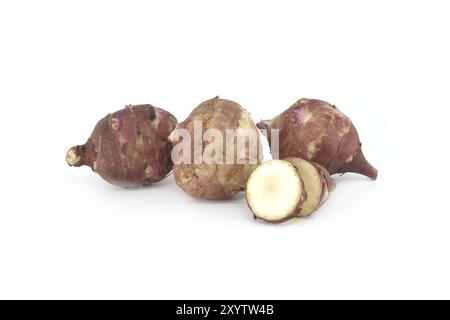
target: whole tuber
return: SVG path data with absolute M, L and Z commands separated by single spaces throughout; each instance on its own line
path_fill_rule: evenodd
M 272 145 L 271 136 L 271 129 L 279 129 L 279 158 L 297 157 L 320 164 L 327 169 L 330 174 L 353 172 L 364 175 L 374 180 L 377 178 L 378 171 L 366 160 L 363 154 L 357 130 L 349 118 L 342 113 L 337 107 L 324 101 L 304 98 L 299 100 L 293 105 L 272 120 L 258 122 L 258 128 L 267 130 L 268 142 Z
M 193 110 L 186 120 L 178 124 L 176 128 L 169 138 L 174 146 L 172 159 L 174 160 L 174 177 L 178 186 L 182 188 L 185 192 L 195 198 L 214 199 L 228 199 L 245 188 L 248 178 L 261 159 L 259 132 L 248 112 L 237 103 L 232 101 L 216 97 L 202 103 Z
M 123 109 L 108 115 L 99 121 L 95 127 L 90 137 L 84 145 L 80 145 L 70 148 L 66 154 L 66 162 L 71 166 L 79 167 L 84 165 L 91 167 L 93 171 L 99 174 L 103 179 L 112 184 L 124 187 L 131 187 L 145 185 L 160 181 L 170 173 L 172 169 L 171 152 L 172 146 L 167 139 L 177 124 L 176 118 L 165 110 L 147 104 L 141 105 L 127 106 Z

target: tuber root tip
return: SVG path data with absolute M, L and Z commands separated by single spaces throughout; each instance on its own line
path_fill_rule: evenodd
M 378 170 L 369 163 L 366 159 L 361 149 L 360 148 L 354 156 L 353 155 L 353 160 L 345 166 L 344 167 L 339 173 L 343 173 L 350 172 L 358 173 L 363 175 L 366 176 L 372 180 L 376 181 L 378 174 Z
M 377 179 L 378 175 L 378 170 L 374 167 L 367 161 L 361 151 L 362 159 L 362 167 L 359 173 L 360 173 L 366 176 L 372 180 L 374 181 Z
M 368 177 L 374 181 L 377 180 L 378 175 L 378 171 L 377 169 L 373 167 L 369 164 L 371 168 L 367 175 L 367 177 Z

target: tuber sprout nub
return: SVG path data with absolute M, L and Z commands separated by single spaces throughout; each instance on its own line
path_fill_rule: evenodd
M 82 146 L 76 146 L 69 149 L 66 154 L 65 159 L 69 166 L 79 166 L 81 165 L 82 155 Z

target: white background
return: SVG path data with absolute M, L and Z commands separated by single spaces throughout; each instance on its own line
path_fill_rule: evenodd
M 450 211 L 448 207 L 448 132 L 450 68 L 449 9 L 448 1 L 130 1 L 17 1 L 0 2 L 0 24 L 1 196 L 0 205 L 0 298 L 234 298 L 263 299 L 289 298 L 450 298 Z M 322 209 L 309 218 L 281 225 L 271 225 L 252 220 L 243 193 L 230 201 L 205 201 L 192 199 L 177 187 L 172 177 L 149 188 L 125 190 L 109 185 L 87 168 L 69 168 L 64 161 L 65 150 L 86 140 L 98 119 L 127 104 L 150 103 L 168 109 L 182 121 L 198 103 L 217 95 L 236 101 L 250 111 L 255 121 L 275 116 L 301 97 L 319 98 L 336 104 L 357 125 L 367 158 L 380 170 L 377 182 L 352 174 L 337 177 L 338 187 Z

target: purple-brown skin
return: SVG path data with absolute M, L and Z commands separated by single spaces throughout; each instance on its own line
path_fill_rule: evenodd
M 331 177 L 326 168 L 316 163 L 312 163 L 318 169 L 321 174 L 321 179 L 323 184 L 321 200 L 319 204 L 318 208 L 326 201 L 331 191 L 332 192 L 336 188 L 336 184 L 335 180 Z
M 237 193 L 244 190 L 248 179 L 251 173 L 261 161 L 260 142 L 258 130 L 256 126 L 245 109 L 242 108 L 238 103 L 217 97 L 202 103 L 193 110 L 187 119 L 177 125 L 177 129 L 185 129 L 190 133 L 191 139 L 191 164 L 174 164 L 173 172 L 177 185 L 183 189 L 186 193 L 195 198 L 199 198 L 215 200 L 222 199 L 230 199 Z M 256 164 L 236 164 L 236 160 L 231 164 L 222 163 L 214 164 L 194 164 L 194 121 L 200 121 L 202 124 L 202 134 L 208 129 L 216 129 L 220 130 L 224 138 L 223 152 L 226 152 L 225 140 L 226 134 L 226 129 L 236 129 L 240 128 L 245 129 L 255 130 L 257 138 L 258 150 Z M 175 144 L 183 142 L 176 129 L 169 138 L 175 147 Z M 202 153 L 209 142 L 202 141 Z M 236 138 L 233 144 L 236 145 Z M 223 159 L 226 159 L 225 154 Z
M 256 125 L 261 129 L 267 129 L 268 140 L 270 145 L 270 129 L 279 129 L 279 158 L 297 157 L 320 164 L 327 169 L 330 174 L 352 172 L 362 174 L 376 181 L 378 172 L 364 157 L 361 147 L 361 143 L 356 129 L 350 119 L 346 116 L 335 106 L 320 100 L 302 98 L 271 121 L 262 121 Z
M 172 147 L 168 140 L 170 134 L 176 126 L 177 122 L 176 118 L 165 110 L 148 105 L 141 105 L 127 106 L 123 109 L 108 115 L 99 121 L 92 132 L 91 136 L 85 144 L 73 147 L 66 153 L 66 160 L 69 165 L 78 167 L 85 165 L 90 167 L 109 183 L 123 187 L 132 187 L 151 184 L 160 181 L 168 175 L 172 169 L 171 153 Z

